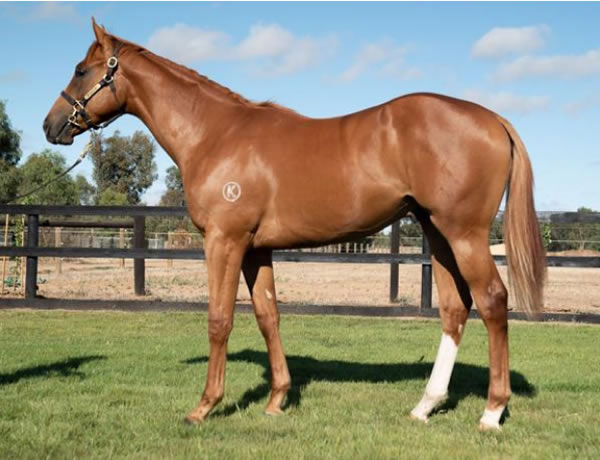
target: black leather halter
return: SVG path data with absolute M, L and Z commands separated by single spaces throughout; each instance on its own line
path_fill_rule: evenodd
M 109 85 L 114 92 L 114 74 L 118 67 L 118 60 L 117 56 L 119 49 L 116 49 L 113 55 L 108 59 L 106 64 L 107 68 L 106 72 L 99 82 L 84 95 L 81 99 L 77 100 L 64 91 L 61 91 L 61 96 L 72 106 L 73 111 L 65 123 L 73 125 L 83 130 L 92 129 L 102 129 L 122 115 L 122 111 L 107 121 L 98 125 L 92 122 L 85 108 L 88 102 L 101 90 Z M 77 121 L 79 116 L 85 123 L 85 127 Z

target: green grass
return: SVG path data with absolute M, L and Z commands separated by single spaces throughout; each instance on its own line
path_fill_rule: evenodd
M 230 342 L 225 399 L 208 420 L 199 427 L 184 426 L 181 419 L 199 400 L 207 370 L 206 314 L 158 313 L 0 311 L 0 458 L 131 457 L 156 458 L 471 458 L 600 458 L 600 327 L 511 323 L 511 361 L 513 392 L 509 416 L 501 433 L 479 433 L 475 427 L 484 407 L 487 388 L 487 336 L 480 321 L 469 322 L 450 388 L 451 400 L 425 425 L 409 420 L 408 413 L 421 397 L 440 338 L 439 322 L 330 317 L 282 316 L 282 333 L 294 384 L 284 417 L 268 417 L 262 414 L 270 384 L 264 343 L 252 316 L 238 314 Z

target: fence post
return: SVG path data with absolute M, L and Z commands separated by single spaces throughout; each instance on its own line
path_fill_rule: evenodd
M 35 299 L 37 292 L 38 256 L 27 256 L 26 261 L 25 299 Z M 27 248 L 34 248 L 38 247 L 39 239 L 39 215 L 35 214 L 29 214 L 27 217 Z
M 134 286 L 135 294 L 139 296 L 145 295 L 145 259 L 141 258 L 134 258 Z M 145 216 L 134 216 L 134 248 L 141 249 L 145 247 Z
M 25 267 L 26 257 L 21 257 L 20 260 L 20 290 L 24 296 L 25 294 Z M 25 238 L 25 217 L 23 214 L 21 217 L 21 245 L 24 247 L 26 243 Z M 14 291 L 16 291 L 18 286 L 14 282 Z
M 5 279 L 6 273 L 7 257 L 3 255 L 2 260 L 2 278 L 0 295 L 4 295 Z M 8 237 L 9 223 L 10 215 L 6 213 L 5 219 L 4 242 L 4 247 L 8 247 Z
M 431 262 L 429 261 L 422 264 L 421 298 L 421 309 L 430 309 L 432 306 L 432 271 Z M 422 254 L 430 257 L 430 250 L 428 238 L 423 233 Z
M 391 263 L 390 266 L 390 294 L 389 296 L 390 302 L 396 302 L 398 299 L 399 269 L 399 263 Z M 390 254 L 399 254 L 400 239 L 399 226 L 399 221 L 395 221 L 392 225 L 390 245 Z
M 119 248 L 124 250 L 125 246 L 125 229 L 120 227 L 119 232 Z M 123 268 L 125 267 L 125 258 L 121 258 L 120 261 L 120 267 Z
M 168 249 L 172 249 L 173 245 L 172 231 L 168 231 L 167 236 L 167 245 Z M 168 267 L 171 268 L 173 267 L 173 259 L 168 259 L 167 264 Z
M 58 247 L 57 248 L 62 246 L 61 231 L 61 227 L 56 227 L 55 230 L 55 247 Z M 61 257 L 57 257 L 56 259 L 55 257 L 57 273 L 62 275 L 62 259 Z

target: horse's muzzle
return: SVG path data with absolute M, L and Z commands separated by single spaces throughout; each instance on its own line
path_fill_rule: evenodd
M 69 124 L 66 118 L 57 122 L 52 121 L 48 115 L 44 121 L 43 128 L 46 138 L 51 144 L 71 145 L 73 142 L 73 134 Z

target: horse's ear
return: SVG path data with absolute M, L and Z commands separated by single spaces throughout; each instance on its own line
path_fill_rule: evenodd
M 104 50 L 110 50 L 110 39 L 106 31 L 102 26 L 98 25 L 93 16 L 91 20 L 92 21 L 92 25 L 95 36 L 97 41 Z

